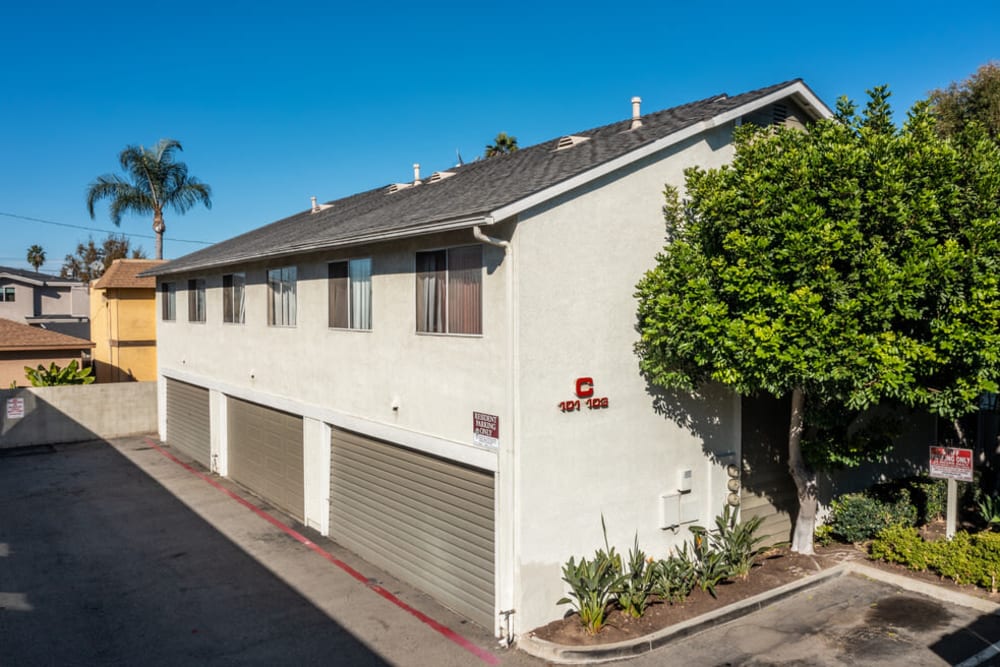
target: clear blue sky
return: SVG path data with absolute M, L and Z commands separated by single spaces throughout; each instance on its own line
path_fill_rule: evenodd
M 733 94 L 801 76 L 829 106 L 842 94 L 861 101 L 868 87 L 889 83 L 898 118 L 930 90 L 967 77 L 981 64 L 1000 57 L 1000 3 L 881 2 L 877 3 L 617 2 L 429 2 L 305 3 L 294 1 L 232 4 L 180 0 L 170 3 L 6 2 L 0 15 L 0 264 L 26 268 L 25 253 L 30 244 L 41 244 L 49 257 L 42 271 L 55 271 L 89 232 L 10 217 L 15 215 L 95 228 L 95 240 L 112 231 L 151 235 L 151 219 L 127 217 L 119 230 L 110 223 L 103 205 L 90 220 L 83 195 L 93 177 L 118 170 L 117 155 L 126 144 L 153 145 L 161 136 L 181 140 L 190 172 L 213 187 L 213 209 L 196 208 L 183 216 L 168 213 L 165 257 L 174 258 L 202 247 L 169 239 L 219 241 L 307 208 L 310 195 L 325 201 L 412 177 L 412 163 L 420 162 L 424 175 L 455 164 L 458 149 L 466 161 L 474 159 L 500 130 L 515 135 L 522 146 L 629 117 L 631 96 L 640 95 L 646 112 L 725 92 Z M 152 239 L 133 238 L 152 255 Z

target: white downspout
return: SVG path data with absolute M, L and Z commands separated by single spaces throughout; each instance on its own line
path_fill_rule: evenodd
M 516 310 L 514 302 L 514 265 L 513 248 L 510 241 L 494 238 L 483 233 L 479 225 L 472 227 L 474 238 L 481 242 L 504 250 L 507 321 L 507 360 L 506 401 L 509 422 L 504 429 L 509 435 L 505 437 L 501 435 L 498 456 L 498 476 L 497 515 L 504 518 L 498 524 L 498 552 L 496 557 L 498 614 L 496 633 L 502 646 L 507 647 L 513 642 L 510 617 L 514 612 L 514 587 L 516 555 L 515 545 L 517 504 L 515 496 L 515 444 L 516 372 L 515 344 L 516 326 Z M 493 224 L 493 218 L 487 218 L 487 224 Z

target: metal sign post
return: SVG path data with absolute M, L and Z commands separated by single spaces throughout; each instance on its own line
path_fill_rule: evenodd
M 930 477 L 947 479 L 946 536 L 950 540 L 956 533 L 958 496 L 957 491 L 957 481 L 973 482 L 973 454 L 971 449 L 967 449 L 948 447 L 930 447 L 929 464 Z

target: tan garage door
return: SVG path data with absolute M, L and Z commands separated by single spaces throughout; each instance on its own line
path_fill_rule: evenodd
M 494 474 L 335 428 L 332 435 L 330 518 L 330 537 L 376 565 L 419 588 L 462 615 L 492 631 L 494 623 Z
M 210 407 L 208 389 L 171 379 L 166 379 L 166 424 L 168 444 L 208 468 L 210 464 L 211 451 L 210 446 Z
M 300 520 L 304 518 L 303 429 L 302 418 L 257 404 L 233 398 L 227 400 L 229 476 L 266 500 Z

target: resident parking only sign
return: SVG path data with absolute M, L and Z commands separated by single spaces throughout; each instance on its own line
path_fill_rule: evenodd
M 478 445 L 494 448 L 498 447 L 499 439 L 499 420 L 498 416 L 479 412 L 473 412 L 473 442 Z
M 930 451 L 929 468 L 930 476 L 935 478 L 952 479 L 959 481 L 973 482 L 973 453 L 971 449 L 947 447 L 937 447 L 931 446 Z

